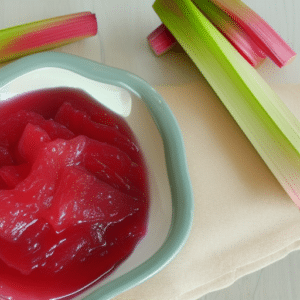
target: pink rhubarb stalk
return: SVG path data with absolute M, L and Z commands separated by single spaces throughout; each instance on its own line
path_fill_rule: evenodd
M 176 40 L 164 24 L 161 24 L 160 26 L 156 28 L 153 32 L 148 35 L 147 39 L 149 44 L 151 48 L 154 52 L 158 56 L 163 54 L 172 48 L 173 46 L 177 44 Z
M 62 16 L 21 25 L 1 30 L 0 31 L 0 62 L 11 60 L 19 57 L 37 52 L 51 49 L 77 41 L 97 34 L 97 25 L 96 16 L 90 12 L 83 12 L 74 14 Z
M 269 58 L 280 67 L 282 67 L 286 65 L 292 61 L 296 54 L 290 47 L 275 31 L 271 26 L 249 7 L 240 0 L 211 0 L 215 5 L 225 12 L 249 35 L 254 39 L 256 43 Z
M 266 57 L 265 53 L 261 49 L 256 43 L 251 36 L 244 31 L 235 21 L 217 6 L 212 2 L 208 0 L 194 0 L 193 2 L 197 7 L 208 19 L 229 41 L 244 58 L 254 67 L 258 67 Z

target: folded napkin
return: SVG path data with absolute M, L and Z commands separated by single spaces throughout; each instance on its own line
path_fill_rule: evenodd
M 195 209 L 193 226 L 187 243 L 175 259 L 159 273 L 144 283 L 114 298 L 114 300 L 195 300 L 208 293 L 228 286 L 241 277 L 264 267 L 284 257 L 292 251 L 300 248 L 300 217 L 299 210 L 282 188 L 261 158 L 207 83 L 203 80 L 180 86 L 157 86 L 157 90 L 167 102 L 178 120 L 185 143 L 190 175 L 194 191 Z M 292 110 L 300 119 L 300 85 L 275 85 L 274 89 Z

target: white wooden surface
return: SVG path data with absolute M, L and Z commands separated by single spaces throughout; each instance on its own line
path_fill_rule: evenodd
M 300 270 L 300 251 L 296 251 L 289 254 L 286 258 L 275 263 L 261 270 L 243 277 L 238 280 L 232 285 L 227 288 L 217 291 L 212 292 L 200 298 L 199 300 L 296 300 L 300 299 L 300 290 L 299 286 Z
M 0 29 L 28 22 L 60 15 L 84 11 L 91 11 L 97 14 L 99 34 L 85 43 L 78 42 L 75 47 L 66 46 L 57 50 L 83 56 L 108 65 L 130 71 L 145 79 L 152 85 L 175 84 L 188 82 L 202 77 L 188 57 L 180 50 L 171 52 L 160 58 L 155 57 L 147 45 L 146 36 L 161 23 L 152 9 L 153 0 L 32 0 L 0 0 Z M 300 251 L 291 254 L 284 259 L 262 270 L 244 277 L 226 289 L 211 293 L 201 298 L 201 300 L 223 300 L 228 299 L 240 300 L 256 299 L 265 300 L 269 299 L 276 300 L 290 299 L 295 300 L 300 299 L 300 288 L 297 280 L 300 276 Z M 296 52 L 300 54 L 300 0 L 243 0 L 247 4 L 268 21 L 293 48 Z M 292 64 L 280 70 L 268 61 L 258 70 L 269 83 L 300 83 L 300 66 L 299 57 Z

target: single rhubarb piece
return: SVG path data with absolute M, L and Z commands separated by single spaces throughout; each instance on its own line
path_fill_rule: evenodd
M 6 61 L 30 54 L 51 49 L 77 41 L 97 34 L 97 25 L 96 16 L 90 12 L 84 12 L 47 19 L 0 30 L 0 62 Z
M 218 7 L 223 11 L 227 13 L 244 31 L 254 39 L 256 43 L 269 58 L 276 64 L 280 67 L 282 67 L 286 65 L 292 61 L 296 54 L 290 47 L 279 35 L 271 26 L 249 7 L 246 4 L 239 0 L 210 0 Z M 210 1 L 206 1 L 197 0 L 193 1 L 199 5 Z
M 177 44 L 176 40 L 164 24 L 162 24 L 154 30 L 147 38 L 149 44 L 154 53 L 159 56 L 165 53 L 170 50 L 173 46 Z
M 153 7 L 160 18 L 188 54 L 205 77 L 221 100 L 260 155 L 279 182 L 294 202 L 300 208 L 300 122 L 290 111 L 278 96 L 256 71 L 235 50 L 228 41 L 199 10 L 191 0 L 156 0 Z

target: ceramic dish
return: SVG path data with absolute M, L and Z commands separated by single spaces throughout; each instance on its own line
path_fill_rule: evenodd
M 46 88 L 67 87 L 79 88 L 91 95 L 98 101 L 120 114 L 126 119 L 137 137 L 143 149 L 149 170 L 151 200 L 148 233 L 129 258 L 115 271 L 103 281 L 87 290 L 75 299 L 109 299 L 143 282 L 164 268 L 178 253 L 186 241 L 191 228 L 193 212 L 193 206 L 192 191 L 187 166 L 183 142 L 179 127 L 172 113 L 163 99 L 155 90 L 144 81 L 136 76 L 127 72 L 96 63 L 92 61 L 71 55 L 52 52 L 47 52 L 33 55 L 23 58 L 4 67 L 0 71 L 0 100 L 4 101 L 15 95 Z

